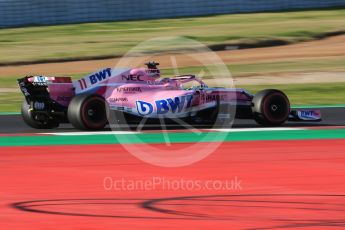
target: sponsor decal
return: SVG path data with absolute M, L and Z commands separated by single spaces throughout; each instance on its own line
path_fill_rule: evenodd
M 82 90 L 88 87 L 87 86 L 85 79 L 80 79 L 82 80 L 78 80 L 80 87 Z
M 35 76 L 34 79 L 34 81 L 41 82 L 45 82 L 46 80 L 47 79 L 43 76 Z
M 141 101 L 136 101 L 137 110 L 139 114 L 143 116 L 151 114 L 153 112 L 153 108 L 152 104 L 147 102 Z
M 128 98 L 109 98 L 109 102 L 115 103 L 116 102 L 127 102 L 128 100 Z
M 298 114 L 301 119 L 310 120 L 320 119 L 320 113 L 319 111 L 311 110 L 300 110 L 299 109 Z
M 181 112 L 185 105 L 186 103 L 186 108 L 188 108 L 191 106 L 191 102 L 193 97 L 192 95 L 185 95 L 187 96 L 175 97 L 173 100 L 172 98 L 161 100 L 156 101 L 157 114 L 165 114 L 169 112 L 170 111 L 173 113 L 177 112 L 175 111 Z
M 141 79 L 142 75 L 122 75 L 122 80 L 131 81 L 145 81 Z
M 26 97 L 29 96 L 30 96 L 30 94 L 26 88 L 22 87 L 21 89 L 25 97 L 26 95 Z
M 160 70 L 158 69 L 148 69 L 144 71 L 150 76 L 153 77 L 159 77 L 160 75 Z
M 203 94 L 202 93 L 201 98 L 202 100 L 206 102 L 217 101 L 217 100 L 224 101 L 226 97 L 226 95 L 212 94 L 207 95 Z
M 142 92 L 141 88 L 139 87 L 118 87 L 117 90 L 117 92 L 126 93 L 131 93 Z
M 34 82 L 39 83 L 45 83 L 47 79 L 45 78 L 47 77 L 41 76 L 34 76 Z
M 24 95 L 25 96 L 30 96 L 30 93 L 29 93 L 27 88 L 26 87 L 24 82 L 20 82 L 19 84 L 20 88 Z
M 124 111 L 128 112 L 132 112 L 132 108 L 122 106 L 110 105 L 110 109 L 115 110 Z
M 155 101 L 155 103 L 157 111 L 157 115 L 160 115 L 165 114 L 169 112 L 175 113 L 177 112 L 181 112 L 184 108 L 188 108 L 191 107 L 191 103 L 193 98 L 193 95 L 187 95 L 185 96 L 171 98 L 160 100 Z M 148 115 L 152 113 L 153 111 L 153 105 L 150 103 L 143 101 L 137 101 L 136 104 L 138 112 L 141 115 Z
M 47 86 L 47 82 L 48 78 L 43 76 L 35 76 L 34 75 L 32 84 L 36 86 Z
M 42 110 L 46 107 L 45 106 L 44 102 L 36 102 L 38 101 L 34 102 L 33 106 L 35 110 L 36 109 L 38 110 Z
M 102 81 L 110 77 L 111 75 L 111 68 L 106 68 L 108 69 L 104 69 L 90 76 L 89 77 L 90 82 L 92 85 L 98 83 L 96 82 Z M 82 80 L 84 80 L 83 78 Z

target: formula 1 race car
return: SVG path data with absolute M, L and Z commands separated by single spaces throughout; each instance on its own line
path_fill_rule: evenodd
M 148 62 L 146 68 L 105 68 L 75 81 L 68 77 L 27 76 L 17 81 L 25 97 L 21 110 L 24 121 L 33 128 L 42 129 L 55 128 L 61 123 L 71 123 L 75 128 L 83 130 L 101 130 L 109 123 L 109 114 L 115 114 L 116 122 L 138 123 L 144 119 L 153 120 L 167 120 L 182 119 L 186 122 L 200 124 L 214 124 L 218 119 L 229 120 L 236 118 L 243 119 L 253 119 L 259 124 L 265 126 L 281 126 L 286 120 L 307 121 L 321 121 L 320 110 L 291 110 L 289 100 L 283 92 L 273 89 L 264 90 L 254 95 L 243 89 L 227 88 L 215 88 L 209 87 L 200 79 L 193 75 L 184 75 L 160 79 L 160 71 L 157 67 L 158 63 Z M 236 109 L 225 110 L 220 108 L 224 107 Z M 185 87 L 191 83 L 192 87 Z

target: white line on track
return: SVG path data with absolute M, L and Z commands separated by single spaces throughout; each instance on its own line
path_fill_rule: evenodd
M 277 127 L 279 128 L 238 128 L 220 129 L 209 129 L 210 131 L 227 132 L 247 132 L 264 131 L 284 131 L 301 130 L 307 130 L 304 128 L 299 128 L 285 127 L 281 127 L 283 128 Z
M 125 131 L 104 131 L 100 132 L 94 131 L 96 132 L 65 132 L 47 133 L 40 133 L 42 134 L 49 135 L 66 136 L 73 136 L 90 135 L 112 135 L 110 134 L 116 135 L 133 134 L 137 134 L 141 132 Z
M 42 134 L 48 135 L 67 136 L 78 136 L 97 135 L 119 135 L 138 134 L 142 134 L 146 132 L 125 131 L 104 131 L 100 132 L 94 131 L 96 132 L 66 132 L 46 133 L 39 133 Z M 282 131 L 303 130 L 307 130 L 304 128 L 299 128 L 285 127 L 281 128 L 277 127 L 279 128 L 238 128 L 218 129 L 205 129 L 204 131 L 209 132 L 207 131 L 226 132 L 247 132 L 266 131 Z M 159 133 L 161 132 L 156 132 Z

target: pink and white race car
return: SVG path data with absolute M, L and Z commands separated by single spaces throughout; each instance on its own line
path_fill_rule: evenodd
M 308 121 L 321 121 L 320 110 L 291 110 L 289 100 L 283 92 L 273 89 L 263 90 L 254 95 L 243 89 L 227 88 L 215 88 L 209 87 L 200 79 L 193 75 L 184 75 L 160 79 L 160 71 L 157 67 L 158 63 L 148 62 L 146 68 L 105 68 L 75 81 L 68 77 L 27 76 L 17 81 L 25 98 L 21 110 L 24 121 L 31 127 L 40 129 L 55 128 L 61 123 L 71 123 L 75 128 L 83 130 L 99 130 L 104 128 L 109 122 L 110 117 L 115 123 L 140 123 L 144 119 L 151 122 L 163 119 L 173 121 L 177 119 L 186 122 L 196 124 L 214 124 L 219 120 L 229 124 L 233 118 L 246 119 L 253 119 L 262 126 L 280 126 L 287 120 Z

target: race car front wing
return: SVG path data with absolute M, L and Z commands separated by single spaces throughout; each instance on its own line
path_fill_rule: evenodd
M 309 122 L 307 121 L 313 122 L 320 121 L 322 120 L 321 116 L 321 112 L 320 110 L 310 109 L 297 109 L 291 111 L 288 120 L 291 121 L 302 121 Z

